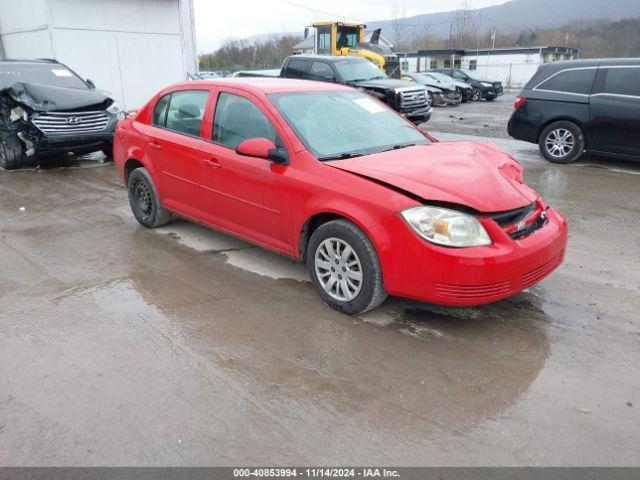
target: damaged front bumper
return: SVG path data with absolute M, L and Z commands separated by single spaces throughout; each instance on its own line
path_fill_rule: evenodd
M 72 112 L 56 114 L 52 111 L 45 114 L 34 114 L 28 121 L 21 120 L 13 124 L 10 129 L 21 141 L 24 145 L 24 153 L 27 157 L 44 155 L 61 154 L 72 152 L 80 154 L 94 151 L 111 149 L 116 125 L 118 120 L 117 115 L 105 111 L 99 112 L 101 120 L 90 127 L 81 127 L 76 119 L 83 113 Z M 57 120 L 45 120 L 53 117 Z

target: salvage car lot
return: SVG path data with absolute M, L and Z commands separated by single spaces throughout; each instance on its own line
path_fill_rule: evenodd
M 595 159 L 561 167 L 544 162 L 533 145 L 510 141 L 503 144 L 523 162 L 527 182 L 567 216 L 571 232 L 565 265 L 540 284 L 515 297 L 483 308 L 450 309 L 391 299 L 378 310 L 353 318 L 330 310 L 317 299 L 302 265 L 184 221 L 171 224 L 156 232 L 142 229 L 131 215 L 126 196 L 112 165 L 86 161 L 68 168 L 0 172 L 0 320 L 0 463 L 7 465 L 197 465 L 247 463 L 282 464 L 520 464 L 589 465 L 637 463 L 640 438 L 636 372 L 640 354 L 637 236 L 640 226 L 640 209 L 630 199 L 638 198 L 638 166 Z M 512 103 L 506 98 L 437 111 L 434 120 L 454 111 Z

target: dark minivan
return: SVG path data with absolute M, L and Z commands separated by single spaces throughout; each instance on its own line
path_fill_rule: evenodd
M 555 163 L 567 163 L 577 160 L 585 151 L 600 154 L 631 159 L 640 159 L 640 59 L 608 59 L 604 60 L 583 60 L 543 64 L 521 92 L 515 103 L 515 109 L 509 121 L 508 132 L 514 138 L 538 144 L 542 155 L 548 160 Z

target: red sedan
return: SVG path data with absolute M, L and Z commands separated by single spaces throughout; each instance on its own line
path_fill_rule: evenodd
M 537 283 L 562 263 L 567 240 L 567 224 L 561 213 L 546 205 L 536 192 L 524 184 L 521 165 L 490 142 L 438 142 L 372 97 L 346 86 L 297 80 L 246 78 L 183 83 L 164 89 L 133 116 L 118 123 L 113 152 L 119 174 L 126 184 L 133 214 L 143 226 L 153 228 L 167 223 L 173 213 L 306 262 L 313 284 L 327 304 L 347 313 L 359 313 L 377 307 L 390 294 L 437 304 L 457 306 L 475 305 L 503 299 Z

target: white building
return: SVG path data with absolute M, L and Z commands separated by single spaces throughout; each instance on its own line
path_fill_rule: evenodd
M 196 72 L 196 57 L 193 0 L 0 0 L 0 57 L 15 59 L 53 58 L 66 64 L 84 78 L 90 78 L 98 89 L 109 91 L 125 108 L 139 107 L 164 86 L 187 79 L 187 74 Z
M 522 47 L 491 49 L 467 50 L 422 50 L 415 53 L 400 54 L 403 70 L 412 72 L 416 72 L 433 69 L 458 68 L 476 70 L 482 78 L 501 81 L 506 88 L 521 88 L 533 75 L 540 64 L 557 61 L 578 59 L 579 50 L 567 47 L 542 46 L 540 47 Z

